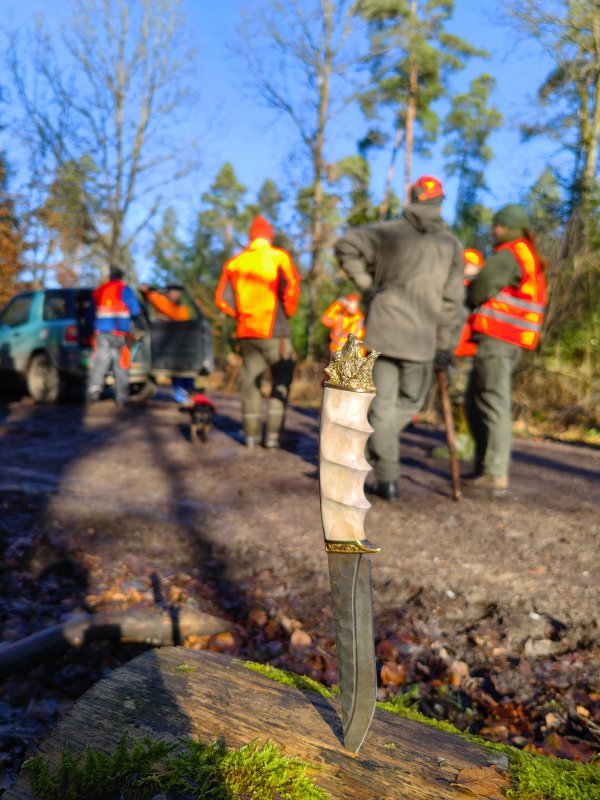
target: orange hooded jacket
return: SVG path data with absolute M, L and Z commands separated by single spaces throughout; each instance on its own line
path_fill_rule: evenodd
M 296 311 L 300 295 L 300 281 L 298 273 L 291 257 L 285 250 L 273 247 L 267 239 L 260 236 L 251 240 L 248 247 L 225 263 L 215 294 L 215 304 L 221 311 L 237 320 L 236 334 L 238 338 L 259 338 L 264 339 L 272 337 L 277 313 L 280 303 L 286 317 L 291 317 Z M 225 292 L 230 286 L 233 291 L 233 305 L 225 299 Z

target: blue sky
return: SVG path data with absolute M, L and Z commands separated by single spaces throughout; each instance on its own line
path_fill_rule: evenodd
M 231 161 L 241 181 L 254 193 L 266 177 L 271 177 L 278 183 L 285 182 L 291 149 L 297 147 L 292 130 L 286 122 L 251 98 L 244 86 L 243 66 L 230 49 L 240 7 L 247 5 L 236 0 L 184 0 L 188 35 L 198 50 L 199 62 L 197 85 L 199 100 L 197 118 L 190 123 L 202 147 L 203 163 L 201 171 L 183 193 L 186 203 L 173 199 L 183 220 L 192 219 L 199 207 L 201 195 L 225 160 Z M 455 91 L 465 91 L 470 79 L 485 71 L 493 73 L 498 85 L 493 99 L 505 117 L 506 126 L 491 139 L 495 158 L 487 173 L 490 194 L 484 201 L 492 207 L 519 200 L 543 169 L 552 153 L 551 146 L 538 142 L 525 145 L 520 142 L 517 125 L 531 113 L 531 101 L 539 84 L 551 68 L 548 58 L 533 44 L 519 42 L 511 31 L 500 24 L 499 11 L 501 4 L 495 0 L 457 0 L 455 14 L 449 30 L 492 52 L 492 60 L 475 59 L 452 81 Z M 36 11 L 43 11 L 49 27 L 56 29 L 69 14 L 69 0 L 1 0 L 5 28 L 13 29 L 29 25 Z M 355 143 L 367 128 L 356 114 L 346 128 L 339 129 L 327 155 L 332 159 L 355 153 Z M 445 180 L 440 144 L 430 161 L 416 159 L 413 174 L 433 173 Z M 373 196 L 377 201 L 382 193 L 388 155 L 382 153 L 373 166 Z M 445 183 L 448 200 L 443 215 L 451 220 L 456 189 L 455 181 L 449 179 Z M 401 185 L 401 170 L 397 173 L 396 188 Z

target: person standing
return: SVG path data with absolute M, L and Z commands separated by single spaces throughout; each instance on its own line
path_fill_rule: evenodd
M 91 361 L 87 390 L 87 398 L 89 402 L 96 402 L 101 394 L 107 372 L 112 368 L 115 382 L 115 399 L 118 406 L 125 406 L 129 401 L 129 381 L 128 377 L 129 359 L 129 338 L 133 319 L 142 328 L 142 309 L 133 291 L 123 280 L 124 274 L 122 270 L 113 266 L 110 270 L 109 280 L 95 289 L 92 294 L 94 313 L 95 345 Z
M 275 233 L 267 219 L 259 215 L 254 218 L 249 231 L 250 242 L 246 248 L 225 263 L 215 294 L 215 306 L 237 321 L 236 334 L 239 341 L 242 360 L 241 385 L 242 420 L 245 446 L 251 448 L 256 445 L 261 434 L 262 398 L 260 383 L 262 374 L 270 366 L 272 388 L 268 403 L 264 446 L 268 448 L 279 447 L 285 409 L 293 376 L 295 358 L 291 344 L 288 319 L 296 313 L 300 294 L 300 278 L 289 252 L 271 245 Z
M 432 367 L 446 369 L 451 360 L 452 332 L 461 313 L 464 292 L 462 247 L 441 218 L 441 207 L 444 196 L 441 182 L 433 176 L 423 176 L 412 185 L 411 200 L 399 219 L 349 230 L 336 243 L 335 252 L 342 269 L 360 290 L 372 296 L 367 310 L 365 347 L 381 354 L 374 365 L 374 377 L 377 393 L 370 410 L 369 421 L 374 430 L 368 441 L 366 453 L 376 479 L 371 491 L 387 501 L 395 501 L 398 496 L 397 476 L 399 455 L 399 434 L 421 407 L 431 383 Z
M 512 423 L 511 397 L 513 373 L 522 349 L 535 349 L 539 342 L 543 322 L 546 299 L 545 263 L 536 251 L 526 211 L 520 205 L 512 204 L 500 209 L 493 218 L 492 234 L 494 242 L 494 251 L 478 276 L 468 287 L 468 302 L 473 311 L 470 322 L 477 348 L 466 396 L 466 414 L 475 442 L 474 481 L 465 489 L 468 494 L 495 496 L 506 495 L 509 483 L 508 475 L 511 447 Z
M 330 352 L 335 352 L 343 347 L 350 333 L 354 334 L 360 342 L 365 338 L 364 314 L 360 308 L 360 295 L 353 293 L 349 293 L 333 302 L 322 315 L 321 324 L 330 329 Z

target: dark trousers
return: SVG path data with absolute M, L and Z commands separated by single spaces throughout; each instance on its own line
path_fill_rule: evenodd
M 392 481 L 397 478 L 400 453 L 399 435 L 416 413 L 420 410 L 430 385 L 432 372 L 432 362 L 413 362 L 380 356 L 375 363 L 373 373 L 377 393 L 369 410 L 369 421 L 374 430 L 367 443 L 366 454 L 378 481 Z
M 283 427 L 285 409 L 293 376 L 295 364 L 290 340 L 286 338 L 260 339 L 240 339 L 240 350 L 243 361 L 240 372 L 241 386 L 242 419 L 245 436 L 255 437 L 260 435 L 262 424 L 262 409 L 263 399 L 260 388 L 262 375 L 270 366 L 272 386 L 267 408 L 266 433 L 278 435 Z

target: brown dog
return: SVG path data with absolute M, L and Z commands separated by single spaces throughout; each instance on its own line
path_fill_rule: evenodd
M 215 406 L 205 394 L 199 392 L 191 399 L 190 403 L 179 408 L 181 412 L 185 412 L 190 414 L 190 439 L 193 444 L 199 439 L 203 444 L 207 442 L 209 431 L 212 425 L 212 419 L 215 412 Z

